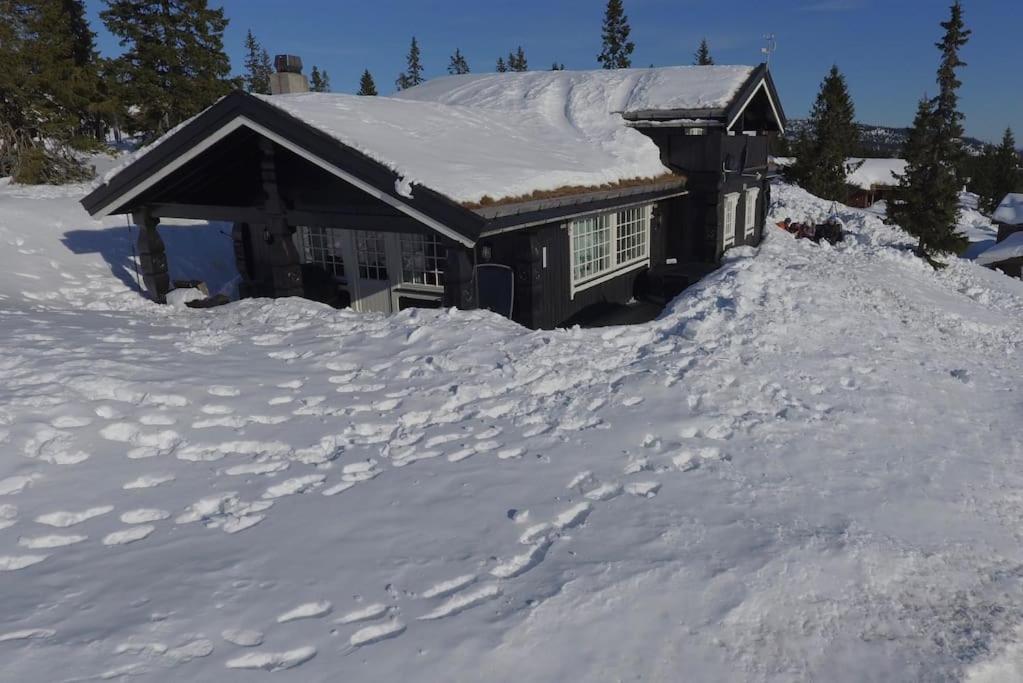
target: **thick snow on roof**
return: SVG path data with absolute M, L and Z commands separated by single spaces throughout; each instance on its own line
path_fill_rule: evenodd
M 1016 258 L 1023 258 L 1023 232 L 1017 232 L 1010 235 L 1004 240 L 978 255 L 975 262 L 982 265 L 989 265 Z
M 437 79 L 393 97 L 363 97 L 341 94 L 309 93 L 258 97 L 394 170 L 412 184 L 424 185 L 458 202 L 475 203 L 486 197 L 497 200 L 570 186 L 590 187 L 665 174 L 656 145 L 643 134 L 628 127 L 620 114 L 632 111 L 723 108 L 731 102 L 754 69 L 748 66 L 688 66 L 645 69 L 534 72 L 455 76 Z M 106 173 L 99 184 L 106 182 L 191 121 L 188 120 Z
M 486 196 L 496 200 L 569 186 L 595 186 L 630 179 L 659 176 L 667 172 L 655 144 L 643 134 L 626 127 L 621 111 L 720 108 L 728 104 L 751 73 L 752 67 L 717 66 L 577 72 L 563 71 L 455 76 L 438 79 L 391 97 L 358 97 L 315 93 L 266 97 L 262 99 L 383 163 L 412 182 L 426 186 L 460 202 L 477 202 Z
M 311 93 L 263 97 L 265 101 L 384 164 L 414 184 L 424 185 L 459 202 L 479 202 L 484 196 L 499 199 L 575 185 L 594 186 L 629 179 L 660 176 L 666 172 L 655 144 L 640 132 L 628 129 L 621 117 L 591 103 L 585 111 L 573 109 L 568 102 L 548 100 L 549 108 L 524 107 L 516 111 L 503 111 L 393 98 Z
M 642 69 L 575 71 L 545 71 L 498 74 L 478 74 L 439 78 L 400 93 L 396 97 L 502 111 L 541 110 L 560 118 L 553 105 L 566 104 L 566 118 L 574 118 L 586 113 L 594 115 L 648 111 L 723 109 L 729 105 L 754 69 L 749 66 L 716 66 L 682 66 Z
M 898 182 L 896 174 L 900 175 L 905 173 L 907 162 L 901 159 L 869 158 L 849 158 L 847 162 L 847 168 L 851 168 L 859 164 L 858 168 L 854 168 L 847 176 L 847 181 L 850 185 L 868 190 L 875 186 L 895 186 Z
M 1010 225 L 1023 225 L 1023 193 L 1009 193 L 1002 201 L 992 216 L 993 220 L 1001 222 Z

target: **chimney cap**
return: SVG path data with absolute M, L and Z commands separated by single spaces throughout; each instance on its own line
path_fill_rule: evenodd
M 301 74 L 303 66 L 301 58 L 295 55 L 282 54 L 275 56 L 274 62 L 275 68 L 278 73 L 292 73 Z

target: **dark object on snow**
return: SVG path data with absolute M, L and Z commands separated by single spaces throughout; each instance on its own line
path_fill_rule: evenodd
M 223 294 L 218 294 L 214 296 L 192 301 L 186 301 L 185 306 L 192 308 L 211 308 L 223 305 L 230 302 L 230 298 Z
M 206 282 L 196 280 L 172 280 L 173 289 L 198 289 L 204 296 L 209 297 L 209 292 Z
M 833 245 L 844 240 L 844 230 L 839 222 L 832 220 L 822 224 L 811 225 L 803 223 L 793 223 L 790 219 L 786 219 L 776 225 L 780 228 L 794 235 L 799 239 L 808 239 L 816 243 L 824 240 Z

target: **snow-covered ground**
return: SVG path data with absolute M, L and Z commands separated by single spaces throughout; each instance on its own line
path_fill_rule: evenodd
M 223 681 L 271 680 L 446 681 L 770 681 L 1009 680 L 1023 668 L 1023 386 L 1023 284 L 961 259 L 937 273 L 911 256 L 909 238 L 865 211 L 840 210 L 851 236 L 833 249 L 772 230 L 761 249 L 735 248 L 723 268 L 677 299 L 655 322 L 631 327 L 531 332 L 485 312 L 408 311 L 392 317 L 355 314 L 300 300 L 249 300 L 206 311 L 149 305 L 133 290 L 129 230 L 115 218 L 96 224 L 74 203 L 81 190 L 35 190 L 0 186 L 0 651 L 4 681 L 112 679 Z M 205 277 L 217 289 L 231 280 L 230 242 L 219 225 L 165 229 L 176 277 Z M 772 220 L 824 218 L 832 206 L 791 187 L 777 186 Z

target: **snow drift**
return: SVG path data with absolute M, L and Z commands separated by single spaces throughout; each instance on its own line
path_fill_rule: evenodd
M 486 312 L 409 311 L 390 317 L 339 311 L 298 299 L 242 301 L 211 311 L 147 304 L 132 290 L 117 221 L 89 222 L 72 193 L 0 188 L 0 566 L 0 655 L 9 680 L 126 679 L 248 681 L 273 673 L 275 680 L 726 680 L 953 680 L 1019 669 L 1023 618 L 1020 399 L 1023 284 L 961 260 L 936 273 L 911 255 L 911 239 L 868 212 L 840 209 L 850 237 L 834 249 L 771 231 L 761 249 L 733 249 L 723 267 L 645 326 L 531 332 Z M 229 278 L 229 241 L 214 227 L 191 226 L 190 277 Z M 772 219 L 821 220 L 832 206 L 783 184 L 775 187 Z

